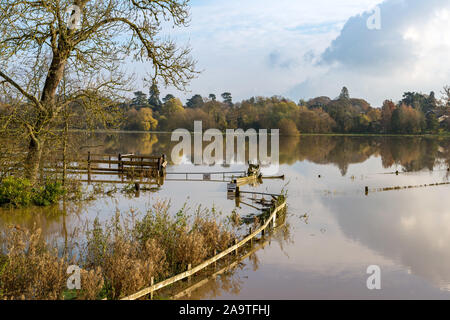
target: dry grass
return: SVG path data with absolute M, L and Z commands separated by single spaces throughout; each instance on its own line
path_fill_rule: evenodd
M 45 299 L 52 300 L 61 299 L 65 288 L 67 278 L 66 274 L 67 264 L 64 259 L 60 258 L 55 250 L 49 250 L 42 239 L 40 230 L 25 231 L 12 228 L 6 234 L 7 243 L 6 248 L 7 252 L 3 257 L 3 262 L 0 268 L 0 298 L 5 299 Z
M 42 239 L 40 230 L 23 231 L 12 228 L 7 235 L 0 236 L 0 299 L 61 299 L 67 295 L 66 281 L 68 277 L 66 273 L 68 265 L 78 265 L 83 269 L 81 275 L 82 289 L 74 294 L 76 299 L 97 299 L 101 298 L 118 299 L 150 285 L 152 277 L 157 282 L 186 270 L 188 265 L 196 266 L 214 255 L 215 250 L 221 251 L 230 246 L 237 235 L 218 222 L 215 210 L 197 210 L 191 216 L 185 207 L 175 215 L 170 213 L 170 204 L 166 202 L 158 202 L 140 219 L 129 221 L 122 219 L 118 213 L 109 223 L 100 223 L 97 219 L 86 232 L 86 242 L 78 250 L 70 264 L 67 257 L 61 257 L 56 249 L 51 249 Z

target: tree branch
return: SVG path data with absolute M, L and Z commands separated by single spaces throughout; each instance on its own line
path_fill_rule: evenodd
M 10 84 L 18 90 L 22 95 L 26 97 L 32 102 L 41 110 L 45 112 L 47 111 L 45 109 L 39 101 L 35 96 L 30 94 L 27 92 L 18 84 L 4 73 L 0 70 L 0 75 L 6 82 Z

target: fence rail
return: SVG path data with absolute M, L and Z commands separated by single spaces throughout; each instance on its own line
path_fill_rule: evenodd
M 127 154 L 120 154 L 116 155 L 106 154 L 95 154 L 88 152 L 86 157 L 78 158 L 68 158 L 62 159 L 58 158 L 54 159 L 52 163 L 45 163 L 44 168 L 48 170 L 54 170 L 58 172 L 68 173 L 85 174 L 89 175 L 87 181 L 91 181 L 91 175 L 124 174 L 130 175 L 139 174 L 142 176 L 151 176 L 160 177 L 165 175 L 168 162 L 165 155 L 158 156 Z
M 218 271 L 214 272 L 213 274 L 191 286 L 178 293 L 170 298 L 172 300 L 176 300 L 181 298 L 185 296 L 190 296 L 193 291 L 200 288 L 206 284 L 211 280 L 216 278 L 216 277 L 221 275 L 228 271 L 233 269 L 237 266 L 242 262 L 254 254 L 261 249 L 264 249 L 266 245 L 270 243 L 270 237 L 269 240 L 265 240 L 257 246 L 252 249 L 243 256 Z M 279 228 L 284 224 L 282 224 L 276 227 Z M 276 233 L 276 228 L 274 228 L 274 229 Z

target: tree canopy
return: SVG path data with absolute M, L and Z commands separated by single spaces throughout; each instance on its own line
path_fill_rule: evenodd
M 159 36 L 163 23 L 169 23 L 178 27 L 186 26 L 189 21 L 188 0 L 105 0 L 45 0 L 41 1 L 23 0 L 1 0 L 0 27 L 0 88 L 16 108 L 9 113 L 6 129 L 20 128 L 17 132 L 26 132 L 24 139 L 29 139 L 28 174 L 30 178 L 36 177 L 43 146 L 46 140 L 46 133 L 55 128 L 55 124 L 64 110 L 74 102 L 82 105 L 83 112 L 90 112 L 92 117 L 105 117 L 101 112 L 105 103 L 94 103 L 93 95 L 112 98 L 124 91 L 128 76 L 121 71 L 121 62 L 131 58 L 136 61 L 146 62 L 151 68 L 147 74 L 153 83 L 157 82 L 183 90 L 187 84 L 196 74 L 194 60 L 190 57 L 190 48 L 178 48 L 172 40 Z

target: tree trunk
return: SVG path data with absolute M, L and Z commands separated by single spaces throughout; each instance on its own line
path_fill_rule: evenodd
M 67 61 L 68 52 L 64 52 L 63 54 L 59 53 L 55 53 L 51 63 L 49 71 L 46 79 L 41 98 L 41 102 L 47 112 L 40 112 L 37 122 L 34 126 L 34 136 L 30 137 L 30 142 L 25 166 L 26 172 L 26 176 L 33 184 L 37 183 L 42 155 L 42 147 L 45 141 L 44 123 L 47 123 L 57 115 L 54 113 L 55 109 L 55 100 L 57 89 L 63 77 L 65 65 Z M 36 132 L 44 132 L 39 136 Z
M 40 163 L 42 155 L 42 145 L 39 139 L 31 139 L 29 145 L 27 159 L 26 157 L 25 170 L 26 177 L 30 180 L 33 185 L 37 182 L 37 178 L 39 173 Z

